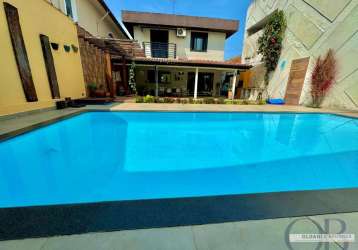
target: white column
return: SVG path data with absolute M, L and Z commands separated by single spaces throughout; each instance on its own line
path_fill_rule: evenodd
M 236 86 L 237 74 L 237 70 L 235 70 L 234 73 L 232 87 L 232 99 L 235 99 L 235 90 Z
M 158 80 L 159 82 L 158 75 L 158 66 L 155 66 L 155 84 L 156 82 L 155 96 L 158 97 L 159 93 L 159 85 Z
M 194 93 L 194 99 L 197 99 L 198 82 L 198 77 L 199 69 L 197 66 L 195 73 L 195 78 Z

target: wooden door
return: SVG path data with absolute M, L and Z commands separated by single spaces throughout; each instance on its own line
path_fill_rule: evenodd
M 299 103 L 300 98 L 304 81 L 306 74 L 309 61 L 309 57 L 305 58 L 304 58 L 293 60 L 291 66 L 289 78 L 287 85 L 285 99 L 285 103 L 289 105 L 298 105 Z
M 9 31 L 14 52 L 21 81 L 26 99 L 29 102 L 34 102 L 38 101 L 38 100 L 33 80 L 28 58 L 22 33 L 19 16 L 17 8 L 13 6 L 6 2 L 3 2 L 6 15 Z

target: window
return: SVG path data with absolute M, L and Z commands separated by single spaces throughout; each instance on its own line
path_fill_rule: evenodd
M 71 0 L 65 0 L 65 2 L 66 12 L 67 16 L 71 17 L 73 20 L 73 13 L 72 4 Z
M 170 83 L 171 79 L 171 75 L 169 71 L 158 71 L 158 83 Z M 150 83 L 155 83 L 155 70 L 148 70 L 147 73 L 147 82 Z
M 73 19 L 75 21 L 77 21 L 77 15 L 75 2 L 77 1 L 74 0 L 64 0 L 66 15 Z
M 196 32 L 191 32 L 191 49 L 192 51 L 205 52 L 207 51 L 208 37 L 208 33 Z

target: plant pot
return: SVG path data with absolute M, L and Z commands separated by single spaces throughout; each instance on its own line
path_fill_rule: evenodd
M 95 97 L 106 97 L 106 91 L 104 90 L 95 90 L 94 93 Z

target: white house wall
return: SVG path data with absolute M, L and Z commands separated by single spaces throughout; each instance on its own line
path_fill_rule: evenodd
M 258 0 L 254 0 L 248 9 L 246 29 L 262 19 L 276 9 L 280 9 L 284 10 L 287 19 L 288 27 L 284 41 L 282 53 L 277 67 L 271 78 L 268 90 L 270 96 L 280 98 L 285 96 L 286 88 L 292 60 L 305 57 L 310 57 L 310 61 L 300 101 L 300 104 L 307 105 L 311 103 L 310 92 L 310 77 L 314 64 L 315 59 L 320 55 L 325 54 L 330 47 L 335 50 L 338 63 L 338 77 L 337 83 L 331 90 L 324 102 L 322 106 L 352 109 L 358 109 L 358 65 L 356 61 L 358 57 L 358 0 Z M 249 37 L 246 31 L 242 58 L 244 62 L 256 64 L 260 62 L 260 57 L 257 53 L 257 39 L 260 34 L 255 34 Z
M 208 32 L 208 41 L 207 52 L 195 52 L 190 50 L 191 30 L 187 30 L 186 38 L 177 37 L 176 33 L 176 29 L 169 29 L 169 43 L 175 43 L 177 46 L 177 54 L 178 58 L 193 59 L 215 60 L 222 61 L 224 60 L 224 52 L 225 40 L 226 36 L 225 33 L 217 32 Z M 144 42 L 150 42 L 150 28 L 143 28 L 140 26 L 134 26 L 133 30 L 134 34 L 134 39 L 138 41 L 141 45 Z

